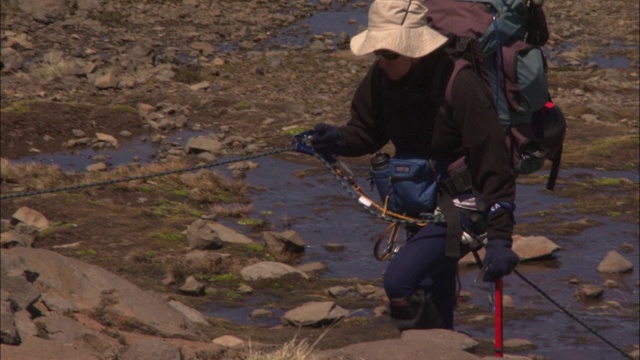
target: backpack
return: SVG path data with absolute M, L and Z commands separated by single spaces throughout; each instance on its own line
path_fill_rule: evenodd
M 553 104 L 549 94 L 546 73 L 546 62 L 541 48 L 550 38 L 540 0 L 422 0 L 428 8 L 427 19 L 430 26 L 453 39 L 448 52 L 455 61 L 454 71 L 449 78 L 445 93 L 445 102 L 451 104 L 451 84 L 457 73 L 464 68 L 472 67 L 485 82 L 493 94 L 499 119 L 506 133 L 506 145 L 512 158 L 512 167 L 515 175 L 534 173 L 541 169 L 546 159 L 552 160 L 552 165 L 546 189 L 553 190 L 558 173 L 566 127 L 566 122 L 560 109 Z

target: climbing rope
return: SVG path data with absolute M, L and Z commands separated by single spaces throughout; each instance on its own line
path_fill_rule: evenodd
M 403 224 L 408 225 L 423 226 L 433 223 L 442 223 L 446 222 L 442 213 L 424 214 L 418 219 L 387 211 L 386 207 L 379 204 L 367 197 L 355 180 L 353 175 L 344 163 L 338 162 L 340 166 L 331 163 L 325 158 L 315 152 L 301 151 L 300 146 L 295 145 L 289 148 L 280 148 L 247 156 L 219 162 L 218 161 L 184 168 L 102 181 L 20 193 L 1 195 L 0 200 L 12 199 L 25 197 L 69 191 L 93 187 L 103 186 L 136 180 L 141 180 L 215 167 L 268 156 L 291 151 L 312 154 L 318 158 L 330 171 L 337 179 L 347 193 L 373 216 L 379 219 L 392 223 L 378 240 L 374 248 L 374 256 L 379 260 L 387 260 L 398 248 L 396 242 L 399 226 Z M 555 301 L 541 289 L 515 269 L 515 274 L 572 319 L 617 351 L 626 358 L 633 359 L 632 357 L 596 331 L 590 327 L 561 305 Z M 386 247 L 380 255 L 379 247 L 389 233 Z
M 633 357 L 618 347 L 595 330 L 582 321 L 573 314 L 568 310 L 554 300 L 547 294 L 541 289 L 514 268 L 513 272 L 525 282 L 564 313 L 594 335 L 603 341 L 608 345 L 620 353 L 620 354 L 629 359 L 633 359 Z
M 141 180 L 181 173 L 194 171 L 202 169 L 215 167 L 233 163 L 267 156 L 289 151 L 295 150 L 291 148 L 281 148 L 265 152 L 225 161 L 219 162 L 213 162 L 185 168 L 170 170 L 142 175 L 113 179 L 90 183 L 73 185 L 49 189 L 38 190 L 34 191 L 10 194 L 4 194 L 0 196 L 0 200 L 33 196 L 38 195 L 55 193 L 75 190 L 93 187 L 103 186 L 136 180 Z

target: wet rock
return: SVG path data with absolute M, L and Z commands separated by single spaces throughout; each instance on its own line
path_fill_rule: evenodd
M 4 273 L 1 279 L 2 283 L 2 289 L 9 292 L 11 302 L 16 306 L 16 310 L 26 310 L 40 298 L 41 294 L 22 275 L 6 275 Z
M 633 264 L 619 253 L 614 250 L 612 250 L 607 253 L 605 257 L 600 263 L 597 268 L 597 271 L 603 273 L 623 273 L 630 272 L 633 268 Z
M 400 338 L 383 340 L 349 345 L 340 349 L 322 351 L 317 354 L 316 360 L 330 360 L 343 358 L 348 359 L 362 359 L 375 360 L 398 359 L 447 359 L 466 360 L 479 359 L 481 358 L 468 352 L 478 347 L 479 343 L 472 338 L 461 333 L 449 330 L 435 329 L 431 330 L 408 330 L 402 332 Z
M 137 106 L 138 113 L 141 118 L 146 119 L 148 115 L 152 113 L 155 109 L 156 108 L 152 105 L 143 103 L 139 103 Z
M 309 262 L 311 263 L 307 263 L 297 266 L 297 270 L 298 269 L 305 272 L 306 273 L 312 273 L 319 272 L 323 271 L 327 269 L 326 265 L 321 262 Z
M 200 282 L 196 280 L 194 276 L 190 276 L 186 278 L 186 279 L 183 285 L 179 289 L 180 292 L 189 295 L 200 296 L 205 294 L 205 285 Z
M 35 20 L 44 23 L 49 23 L 54 21 L 63 19 L 67 9 L 66 0 L 23 0 L 18 2 L 20 9 L 26 13 L 31 15 Z
M 35 237 L 31 236 L 22 234 L 15 230 L 11 229 L 12 230 L 5 231 L 0 234 L 0 247 L 5 248 L 10 248 L 16 246 L 30 247 L 33 242 L 34 238 Z
M 201 152 L 205 152 L 216 153 L 224 147 L 220 141 L 204 136 L 194 136 L 188 140 L 185 146 L 185 151 L 189 154 L 196 154 Z
M 161 339 L 150 338 L 141 339 L 130 345 L 122 355 L 117 358 L 123 360 L 182 360 L 184 357 L 180 348 L 176 346 L 161 340 Z
M 262 279 L 274 279 L 289 275 L 299 275 L 306 279 L 310 278 L 307 274 L 293 267 L 283 263 L 268 261 L 258 263 L 242 268 L 240 274 L 243 279 L 247 281 L 250 281 Z
M 353 295 L 355 290 L 353 287 L 339 286 L 333 286 L 327 289 L 327 293 L 331 296 L 335 298 L 341 298 L 346 297 L 350 295 Z
M 9 293 L 2 288 L 0 299 L 0 342 L 4 344 L 14 345 L 18 345 L 22 342 L 16 326 L 14 314 L 16 308 L 9 297 Z
M 90 144 L 92 139 L 87 137 L 83 137 L 85 138 L 73 139 L 69 140 L 63 143 L 61 147 L 68 148 L 72 148 L 78 146 L 84 146 Z
M 332 252 L 344 251 L 346 248 L 344 244 L 334 243 L 327 243 L 323 246 L 327 251 Z
M 525 261 L 530 260 L 547 257 L 551 255 L 558 250 L 562 248 L 546 237 L 540 236 L 528 236 L 526 237 L 515 235 L 513 237 L 513 251 L 519 256 L 521 261 Z
M 214 339 L 211 341 L 215 344 L 221 345 L 222 346 L 226 348 L 237 348 L 242 346 L 244 342 L 243 340 L 231 335 L 226 335 Z
M 96 138 L 99 142 L 103 142 L 107 144 L 111 147 L 117 148 L 119 147 L 119 143 L 117 139 L 111 135 L 103 133 L 96 133 Z
M 204 81 L 188 86 L 189 90 L 194 91 L 204 90 L 208 89 L 211 85 L 208 81 Z
M 604 287 L 609 289 L 618 288 L 619 286 L 618 282 L 613 280 L 607 279 L 604 283 L 603 285 Z
M 272 232 L 263 232 L 263 237 L 268 248 L 269 248 L 278 252 L 301 253 L 304 252 L 306 245 L 302 239 L 294 230 L 288 230 L 280 233 Z
M 251 312 L 250 316 L 255 319 L 266 318 L 270 318 L 274 317 L 274 313 L 270 310 L 266 309 L 256 309 Z
M 295 326 L 304 326 L 315 327 L 333 323 L 347 316 L 349 316 L 350 312 L 330 301 L 324 302 L 308 302 L 294 309 L 287 311 L 281 319 L 283 324 L 287 324 Z
M 73 136 L 77 138 L 81 138 L 86 136 L 84 135 L 86 135 L 84 131 L 80 129 L 73 129 L 72 132 Z
M 2 73 L 7 73 L 18 70 L 22 69 L 24 61 L 23 57 L 15 50 L 11 48 L 7 47 L 0 49 L 0 59 L 3 65 Z
M 241 294 L 249 294 L 253 293 L 254 289 L 250 286 L 246 284 L 242 284 L 237 288 L 237 292 Z
M 587 284 L 582 286 L 575 292 L 574 297 L 581 299 L 598 299 L 603 295 L 604 291 L 602 287 L 595 285 Z
M 66 257 L 51 251 L 40 249 L 31 249 L 18 247 L 2 251 L 2 264 L 11 274 L 28 272 L 40 274 L 33 282 L 33 286 L 39 290 L 47 311 L 61 314 L 68 311 L 101 311 L 107 317 L 114 313 L 120 319 L 128 319 L 160 334 L 185 336 L 196 338 L 195 325 L 179 312 L 169 306 L 166 301 L 156 294 L 142 290 L 124 279 L 97 266 Z
M 35 226 L 37 229 L 42 230 L 48 228 L 50 224 L 48 219 L 42 214 L 35 210 L 31 209 L 27 207 L 21 207 L 12 216 L 13 220 L 27 225 Z
M 15 35 L 8 38 L 5 44 L 6 47 L 16 50 L 16 51 L 31 50 L 34 48 L 31 39 L 28 34 L 24 33 L 20 33 L 22 34 Z
M 187 240 L 188 240 L 190 249 L 194 250 L 217 249 L 222 248 L 223 244 L 222 240 L 218 233 L 213 226 L 213 222 L 206 221 L 201 219 L 197 219 L 187 227 Z
M 225 262 L 231 258 L 230 254 L 215 252 L 204 250 L 194 250 L 186 254 L 184 258 L 191 268 L 199 271 L 206 272 L 212 272 L 224 266 L 225 266 Z
M 525 339 L 506 339 L 503 343 L 504 349 L 507 350 L 515 352 L 535 349 L 538 347 L 530 341 Z
M 114 88 L 112 89 L 118 88 L 118 82 L 117 71 L 112 68 L 107 71 L 103 74 L 95 78 L 94 83 L 95 87 L 99 89 L 109 89 Z
M 99 163 L 92 164 L 85 167 L 85 169 L 89 172 L 102 172 L 107 170 L 108 168 L 107 164 L 106 164 L 102 162 L 97 162 Z

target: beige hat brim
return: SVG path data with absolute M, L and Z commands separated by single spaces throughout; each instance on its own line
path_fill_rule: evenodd
M 372 31 L 366 30 L 353 37 L 350 43 L 351 51 L 358 56 L 366 55 L 375 51 L 384 49 L 392 51 L 411 58 L 418 58 L 426 55 L 437 49 L 446 42 L 448 38 L 427 26 L 423 26 L 418 28 L 406 28 Z

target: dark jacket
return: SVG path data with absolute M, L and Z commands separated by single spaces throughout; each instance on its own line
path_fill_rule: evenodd
M 482 194 L 487 209 L 495 203 L 504 202 L 514 205 L 515 193 L 515 182 L 505 144 L 505 136 L 496 114 L 491 93 L 472 69 L 462 69 L 453 81 L 450 106 L 444 102 L 444 91 L 453 67 L 453 62 L 443 49 L 429 55 L 413 67 L 408 75 L 397 81 L 389 80 L 383 70 L 374 63 L 357 89 L 352 100 L 350 121 L 337 129 L 347 145 L 338 154 L 345 156 L 360 156 L 373 153 L 391 141 L 397 154 L 412 154 L 427 158 L 454 160 L 464 155 L 466 164 L 469 168 L 474 182 L 474 188 Z M 513 227 L 512 217 L 507 212 L 500 212 L 488 219 L 488 238 L 511 239 Z

